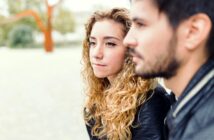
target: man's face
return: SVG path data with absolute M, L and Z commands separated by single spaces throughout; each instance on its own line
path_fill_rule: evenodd
M 136 65 L 136 73 L 146 78 L 162 77 L 169 78 L 175 74 L 176 70 L 179 65 L 178 61 L 176 59 L 176 39 L 175 32 L 170 25 L 165 14 L 159 11 L 157 7 L 153 4 L 151 0 L 134 0 L 132 3 L 131 13 L 132 21 L 132 26 L 130 30 L 124 40 L 124 44 L 129 47 L 132 51 L 133 60 Z

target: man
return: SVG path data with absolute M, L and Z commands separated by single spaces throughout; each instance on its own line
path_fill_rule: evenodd
M 133 56 L 133 60 L 136 64 L 136 73 L 145 78 L 164 77 L 166 86 L 174 92 L 178 99 L 177 103 L 174 104 L 166 119 L 169 132 L 168 137 L 171 140 L 214 140 L 214 4 L 213 0 L 132 0 L 131 16 L 132 18 L 132 26 L 123 43 L 129 47 Z

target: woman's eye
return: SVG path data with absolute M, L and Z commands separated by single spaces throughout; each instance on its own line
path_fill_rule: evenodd
M 90 47 L 92 47 L 96 45 L 96 43 L 92 41 L 90 41 L 89 44 Z
M 116 44 L 111 42 L 107 42 L 106 45 L 112 47 L 116 46 Z

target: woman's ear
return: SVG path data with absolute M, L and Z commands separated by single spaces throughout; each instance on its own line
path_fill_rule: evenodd
M 187 20 L 186 29 L 185 41 L 185 45 L 187 49 L 192 50 L 203 44 L 206 45 L 206 43 L 210 33 L 212 25 L 210 18 L 205 14 L 201 13 L 194 15 Z

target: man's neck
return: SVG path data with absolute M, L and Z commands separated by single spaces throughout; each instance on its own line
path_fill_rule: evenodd
M 169 79 L 164 79 L 164 84 L 165 82 L 166 87 L 172 90 L 176 97 L 179 97 L 182 93 L 192 78 L 203 64 L 205 63 L 206 59 L 202 60 L 201 58 L 200 62 L 194 61 L 196 62 L 190 61 L 184 65 L 180 67 L 177 71 L 176 75 Z

